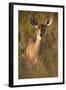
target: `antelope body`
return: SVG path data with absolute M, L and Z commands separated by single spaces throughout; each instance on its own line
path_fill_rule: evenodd
M 36 37 L 34 41 L 31 37 L 29 40 L 26 48 L 26 58 L 27 62 L 31 64 L 32 65 L 36 64 L 37 63 L 39 59 L 39 54 L 38 56 L 39 52 L 40 42 L 43 35 L 47 28 L 48 27 L 50 26 L 52 22 L 52 18 L 50 16 L 45 22 L 45 24 L 38 24 L 37 20 L 34 16 L 30 16 L 30 23 L 35 26 L 36 30 Z

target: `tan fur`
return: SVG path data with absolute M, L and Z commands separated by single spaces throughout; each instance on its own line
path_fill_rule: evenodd
M 30 62 L 32 64 L 33 64 L 37 63 L 38 57 L 38 55 L 40 43 L 41 38 L 39 34 L 40 34 L 40 30 L 36 32 L 38 33 L 37 34 L 36 41 L 34 43 L 32 39 L 29 39 L 29 40 L 26 50 L 26 59 L 30 61 L 27 62 Z
M 52 21 L 52 18 L 48 18 L 48 20 L 44 23 L 46 24 L 38 24 L 37 22 L 37 25 L 34 25 L 35 20 L 34 16 L 33 18 L 31 16 L 31 20 L 34 22 L 30 22 L 35 26 L 36 30 L 37 34 L 36 32 L 37 36 L 36 34 L 36 39 L 34 43 L 33 39 L 29 39 L 26 49 L 25 55 L 26 57 L 26 62 L 30 63 L 32 65 L 36 64 L 39 60 L 39 56 L 38 58 L 39 54 L 38 56 L 40 44 L 41 38 L 45 31 L 47 27 L 51 25 Z M 32 19 L 34 18 L 34 20 Z M 37 20 L 36 19 L 36 21 L 37 21 Z

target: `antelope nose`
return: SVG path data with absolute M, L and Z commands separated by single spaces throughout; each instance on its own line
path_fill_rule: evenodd
M 39 35 L 42 36 L 42 33 Z

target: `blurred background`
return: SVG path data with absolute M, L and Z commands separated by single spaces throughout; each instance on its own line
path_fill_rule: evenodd
M 20 79 L 33 78 L 37 78 L 52 77 L 57 77 L 58 75 L 58 13 L 48 12 L 41 12 L 25 11 L 19 11 L 18 14 L 18 37 L 19 35 L 18 40 L 18 61 L 19 59 L 18 64 L 18 78 Z M 32 15 L 36 17 L 39 24 L 40 23 L 44 23 L 47 17 L 47 16 L 51 15 L 49 16 L 53 16 L 53 20 L 52 25 L 48 28 L 43 36 L 41 41 L 39 55 L 40 63 L 37 64 L 39 65 L 32 67 L 29 71 L 26 67 L 25 61 L 24 59 L 24 55 L 27 44 L 30 37 L 33 38 L 37 37 L 36 36 L 36 32 L 35 27 L 30 24 L 30 18 L 29 20 L 30 15 Z

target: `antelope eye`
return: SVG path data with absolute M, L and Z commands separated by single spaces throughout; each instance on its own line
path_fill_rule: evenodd
M 38 28 L 35 29 L 38 31 Z

